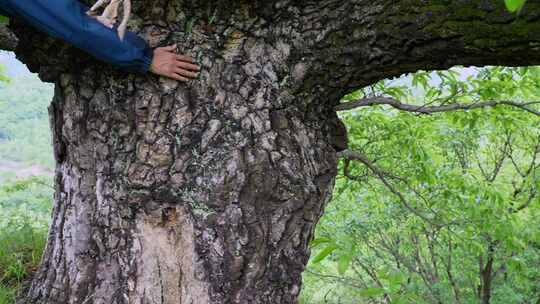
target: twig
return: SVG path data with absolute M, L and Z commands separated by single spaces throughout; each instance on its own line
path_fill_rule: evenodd
M 441 227 L 441 225 L 434 222 L 426 216 L 419 211 L 412 207 L 407 201 L 403 194 L 396 189 L 387 179 L 384 172 L 380 169 L 374 164 L 364 155 L 360 152 L 356 151 L 345 150 L 338 153 L 338 157 L 350 160 L 354 160 L 359 161 L 364 164 L 367 168 L 375 174 L 379 179 L 393 194 L 397 196 L 406 209 L 421 218 L 425 221 L 431 224 L 436 227 Z

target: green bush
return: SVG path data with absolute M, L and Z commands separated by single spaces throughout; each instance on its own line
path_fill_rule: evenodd
M 39 228 L 32 227 L 30 223 L 30 218 L 28 221 L 23 223 L 19 222 L 4 228 L 0 233 L 0 282 L 6 286 L 16 286 L 21 283 L 36 266 L 39 262 L 45 245 L 46 230 Z
M 15 295 L 16 291 L 12 288 L 5 287 L 2 285 L 0 285 L 0 304 L 10 304 L 14 303 Z
M 47 229 L 51 205 L 52 191 L 50 178 L 34 177 L 24 180 L 10 182 L 0 186 L 0 304 L 13 303 L 17 291 L 23 282 L 38 267 L 45 244 Z

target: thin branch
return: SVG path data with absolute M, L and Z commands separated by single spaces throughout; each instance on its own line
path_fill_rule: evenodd
M 378 276 L 376 272 L 371 268 L 368 266 L 372 266 L 361 261 L 359 257 L 355 257 L 353 260 L 368 274 L 379 288 L 384 289 L 384 286 Z M 390 298 L 387 292 L 385 290 L 384 295 L 384 296 L 386 303 L 390 303 Z
M 323 279 L 328 279 L 339 282 L 352 287 L 362 289 L 367 287 L 364 283 L 354 279 L 339 276 L 324 274 L 313 271 L 309 269 L 306 269 L 305 272 Z
M 343 170 L 343 175 L 347 178 L 354 181 L 361 182 L 367 182 L 368 174 L 366 173 L 363 174 L 358 176 L 353 175 L 350 171 L 350 161 L 352 160 L 346 159 L 345 158 Z
M 404 111 L 428 115 L 435 113 L 462 110 L 469 110 L 488 107 L 494 107 L 500 105 L 504 105 L 519 108 L 535 115 L 540 116 L 540 111 L 538 111 L 529 107 L 531 105 L 540 104 L 540 101 L 524 103 L 520 103 L 506 100 L 500 101 L 489 101 L 466 104 L 454 103 L 445 105 L 437 106 L 414 105 L 402 103 L 398 100 L 390 97 L 379 96 L 375 97 L 365 98 L 337 105 L 334 109 L 337 111 L 342 111 L 349 110 L 361 107 L 365 107 L 377 105 L 388 105 L 396 109 Z
M 495 159 L 495 166 L 489 178 L 487 178 L 487 181 L 491 183 L 494 182 L 500 172 L 506 158 L 508 154 L 508 150 L 511 145 L 511 134 L 507 134 L 507 136 L 503 147 L 501 150 L 502 154 L 501 152 L 500 158 Z
M 356 151 L 345 150 L 338 153 L 337 157 L 345 159 L 359 161 L 362 163 L 371 171 L 375 174 L 378 178 L 394 195 L 398 197 L 403 206 L 408 210 L 425 221 L 436 227 L 440 227 L 444 225 L 436 223 L 418 210 L 417 210 L 409 204 L 404 195 L 400 192 L 387 180 L 385 172 L 378 168 L 375 164 L 364 155 L 360 152 Z
M 448 254 L 447 263 L 445 264 L 446 268 L 447 275 L 450 282 L 453 290 L 456 303 L 461 304 L 460 293 L 459 288 L 454 278 L 452 271 L 452 257 L 453 251 L 452 246 L 453 246 L 451 238 L 448 238 Z
M 526 172 L 527 175 L 531 174 L 531 173 L 535 168 L 536 170 L 536 163 L 538 156 L 540 153 L 540 136 L 539 134 L 537 141 L 537 142 L 533 150 L 533 153 L 532 160 L 529 167 Z
M 536 189 L 532 188 L 534 189 L 530 189 L 530 193 L 528 198 L 526 202 L 525 202 L 514 210 L 514 213 L 519 212 L 529 207 L 533 201 L 533 200 L 536 196 Z

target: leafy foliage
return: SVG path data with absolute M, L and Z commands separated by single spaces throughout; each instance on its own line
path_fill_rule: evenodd
M 11 182 L 0 186 L 0 304 L 13 304 L 16 291 L 29 274 L 37 268 L 45 245 L 45 238 L 47 230 L 52 199 L 52 189 L 49 185 L 53 182 L 48 178 L 33 178 Z
M 514 12 L 519 11 L 524 5 L 526 1 L 527 0 L 505 0 L 505 3 L 509 11 Z
M 341 114 L 349 130 L 350 148 L 354 153 L 342 159 L 334 197 L 317 229 L 317 236 L 312 245 L 314 253 L 305 276 L 304 303 L 477 303 L 488 298 L 490 303 L 536 303 L 540 297 L 540 230 L 540 117 L 532 113 L 539 111 L 540 85 L 540 68 L 512 68 L 493 67 L 481 69 L 454 69 L 444 72 L 420 72 L 398 80 L 381 82 L 345 97 L 344 102 L 387 96 L 406 104 L 421 107 L 446 107 L 457 104 L 472 105 L 495 100 L 508 100 L 527 107 L 530 111 L 517 107 L 502 105 L 466 111 L 452 111 L 429 115 L 397 110 L 386 105 L 366 106 Z

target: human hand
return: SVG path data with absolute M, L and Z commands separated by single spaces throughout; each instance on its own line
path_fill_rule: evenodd
M 155 74 L 185 82 L 191 79 L 199 77 L 197 71 L 200 71 L 200 67 L 196 65 L 194 59 L 188 56 L 175 54 L 176 44 L 175 44 L 167 47 L 160 47 L 155 49 L 150 71 Z

